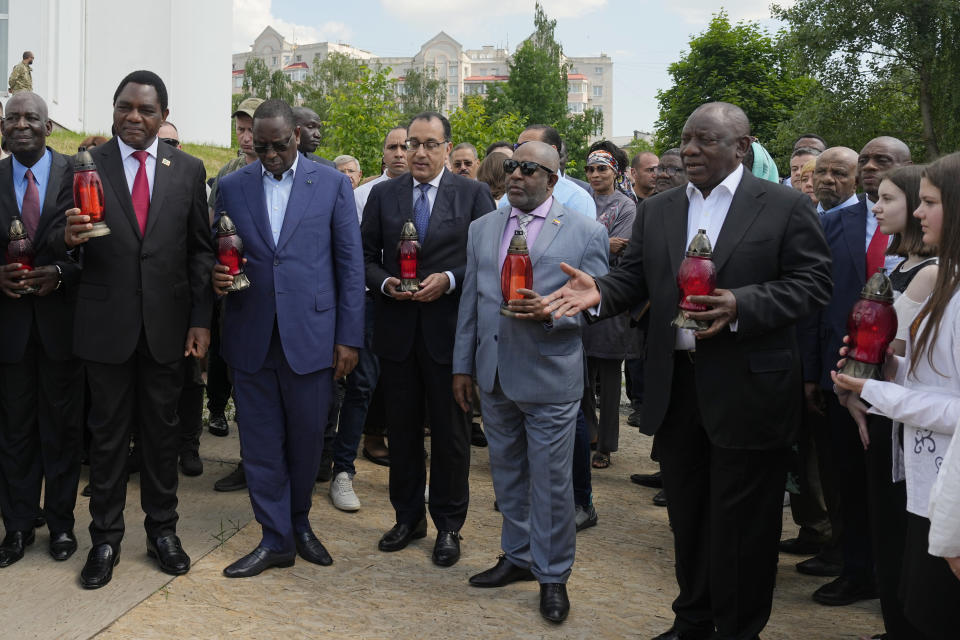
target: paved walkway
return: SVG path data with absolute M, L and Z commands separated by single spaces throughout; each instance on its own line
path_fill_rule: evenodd
M 576 564 L 569 585 L 572 604 L 570 619 L 559 628 L 543 621 L 537 612 L 538 590 L 535 583 L 519 583 L 503 589 L 481 590 L 467 586 L 467 577 L 494 564 L 499 550 L 499 514 L 492 509 L 493 496 L 486 450 L 474 448 L 471 475 L 471 511 L 463 531 L 463 559 L 451 569 L 436 568 L 429 559 L 435 531 L 398 554 L 378 553 L 375 542 L 394 523 L 386 491 L 387 469 L 359 460 L 355 486 L 364 508 L 351 515 L 332 508 L 324 485 L 318 487 L 311 521 L 336 561 L 330 568 L 299 561 L 292 569 L 272 570 L 250 580 L 228 580 L 220 575 L 223 567 L 252 549 L 259 540 L 245 494 L 216 494 L 211 489 L 214 480 L 230 469 L 219 461 L 236 457 L 236 438 L 219 439 L 204 435 L 201 449 L 207 465 L 204 476 L 181 480 L 181 536 L 195 563 L 190 573 L 173 580 L 157 571 L 145 555 L 136 491 L 132 489 L 127 511 L 128 535 L 112 584 L 96 592 L 82 591 L 76 578 L 90 544 L 80 529 L 81 549 L 68 563 L 56 564 L 45 554 L 45 532 L 21 563 L 2 571 L 0 627 L 3 638 L 86 638 L 121 639 L 138 638 L 396 638 L 419 637 L 484 638 L 649 638 L 669 628 L 672 618 L 670 604 L 675 594 L 671 540 L 665 510 L 650 505 L 653 491 L 631 485 L 628 474 L 654 470 L 648 456 L 650 440 L 623 424 L 620 450 L 609 469 L 594 472 L 595 499 L 600 515 L 599 525 L 579 534 Z M 852 638 L 882 630 L 877 600 L 841 608 L 821 607 L 809 596 L 824 580 L 800 575 L 792 568 L 797 558 L 782 557 L 773 613 L 764 640 Z M 796 533 L 786 510 L 785 537 Z M 81 499 L 77 514 L 86 516 L 86 500 Z

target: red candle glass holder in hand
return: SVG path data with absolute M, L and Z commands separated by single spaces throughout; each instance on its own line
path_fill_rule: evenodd
M 708 310 L 709 306 L 687 302 L 687 296 L 702 295 L 711 295 L 716 288 L 717 273 L 715 265 L 712 260 L 712 247 L 704 229 L 699 229 L 688 247 L 685 258 L 681 264 L 677 274 L 677 283 L 680 291 L 679 312 L 671 324 L 675 327 L 697 331 L 705 331 L 710 327 L 711 322 L 684 317 L 686 312 L 699 312 Z
M 848 317 L 848 352 L 845 363 L 840 372 L 853 377 L 871 379 L 882 379 L 881 370 L 888 346 L 895 337 L 898 325 L 896 312 L 893 306 L 893 285 L 881 267 L 866 283 L 861 293 L 860 299 L 854 304 Z
M 74 196 L 74 206 L 81 210 L 81 214 L 89 216 L 94 228 L 78 233 L 79 237 L 91 238 L 108 235 L 112 232 L 103 219 L 104 201 L 102 183 L 91 155 L 85 148 L 81 147 L 74 159 L 74 180 L 73 184 Z
M 237 233 L 235 225 L 226 213 L 222 213 L 219 219 L 217 227 L 217 257 L 219 263 L 229 268 L 229 274 L 234 277 L 232 284 L 226 288 L 226 293 L 241 291 L 250 287 L 251 283 L 244 271 L 243 264 L 243 242 Z
M 533 271 L 526 240 L 524 233 L 518 229 L 511 238 L 501 272 L 501 292 L 504 299 L 500 309 L 502 316 L 515 317 L 516 313 L 508 308 L 508 301 L 516 299 L 523 299 L 522 295 L 516 291 L 521 288 L 532 289 L 533 285 Z
M 18 217 L 13 219 L 8 233 L 9 241 L 6 248 L 5 259 L 7 264 L 17 263 L 21 264 L 19 272 L 28 272 L 33 270 L 34 264 L 34 250 L 33 245 L 25 230 L 22 220 Z M 35 294 L 40 289 L 30 286 L 24 286 L 16 291 L 21 294 Z
M 417 292 L 421 288 L 417 273 L 421 247 L 416 228 L 412 220 L 407 220 L 402 227 L 397 248 L 397 258 L 400 268 L 400 277 L 401 283 L 399 290 L 405 292 Z

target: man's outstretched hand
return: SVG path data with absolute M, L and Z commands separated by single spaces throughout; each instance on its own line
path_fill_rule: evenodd
M 558 319 L 564 316 L 573 316 L 585 310 L 599 305 L 601 298 L 599 290 L 593 277 L 586 273 L 572 267 L 565 263 L 561 263 L 560 268 L 569 276 L 569 280 L 564 286 L 550 294 L 544 300 L 546 304 L 545 311 L 552 314 Z

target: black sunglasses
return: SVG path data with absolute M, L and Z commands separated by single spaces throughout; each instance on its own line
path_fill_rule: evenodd
M 177 138 L 159 138 L 159 141 L 169 145 L 175 148 L 180 146 L 180 142 Z
M 512 159 L 506 159 L 503 163 L 503 168 L 507 175 L 511 174 L 519 167 L 522 174 L 528 176 L 532 176 L 538 168 L 543 170 L 549 174 L 553 174 L 554 171 L 545 166 L 533 161 L 519 161 Z
M 294 135 L 292 132 L 290 137 L 287 141 L 283 142 L 274 141 L 274 142 L 263 144 L 254 143 L 253 148 L 257 154 L 264 154 L 272 148 L 276 152 L 283 152 L 288 149 L 293 139 Z

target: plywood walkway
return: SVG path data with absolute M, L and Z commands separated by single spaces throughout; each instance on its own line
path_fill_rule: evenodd
M 291 569 L 272 570 L 249 581 L 223 579 L 222 568 L 254 547 L 260 538 L 257 525 L 242 526 L 251 518 L 245 494 L 214 494 L 211 483 L 229 468 L 212 461 L 235 457 L 236 438 L 217 439 L 205 434 L 201 444 L 208 471 L 198 479 L 184 479 L 181 485 L 181 536 L 195 563 L 191 573 L 173 580 L 155 570 L 144 554 L 136 492 L 132 492 L 127 514 L 129 536 L 113 583 L 97 592 L 83 592 L 75 582 L 90 542 L 81 530 L 81 551 L 67 564 L 55 564 L 45 555 L 45 533 L 23 562 L 0 572 L 0 627 L 3 638 L 86 638 L 97 634 L 102 639 L 239 638 L 275 639 L 335 638 L 649 638 L 667 629 L 672 621 L 671 602 L 675 594 L 671 539 L 665 511 L 649 504 L 654 492 L 629 483 L 629 473 L 654 470 L 648 456 L 650 441 L 623 423 L 620 452 L 614 455 L 612 468 L 594 473 L 595 500 L 600 514 L 600 525 L 579 534 L 575 568 L 569 584 L 572 606 L 570 618 L 560 627 L 546 624 L 537 613 L 538 591 L 535 583 L 519 583 L 503 589 L 481 590 L 467 586 L 467 577 L 494 564 L 499 550 L 500 515 L 492 509 L 493 496 L 486 450 L 473 448 L 471 509 L 464 531 L 462 560 L 452 568 L 438 569 L 429 561 L 434 531 L 402 552 L 385 554 L 376 550 L 377 539 L 394 522 L 387 495 L 387 470 L 360 459 L 355 486 L 364 508 L 351 515 L 332 508 L 324 485 L 318 487 L 311 521 L 336 562 L 327 568 L 300 561 Z M 797 558 L 782 557 L 773 615 L 763 636 L 765 640 L 853 638 L 882 630 L 877 600 L 839 609 L 814 604 L 809 594 L 825 580 L 800 575 L 792 568 Z M 785 537 L 796 533 L 786 511 Z M 221 519 L 225 535 L 235 534 L 220 545 Z

